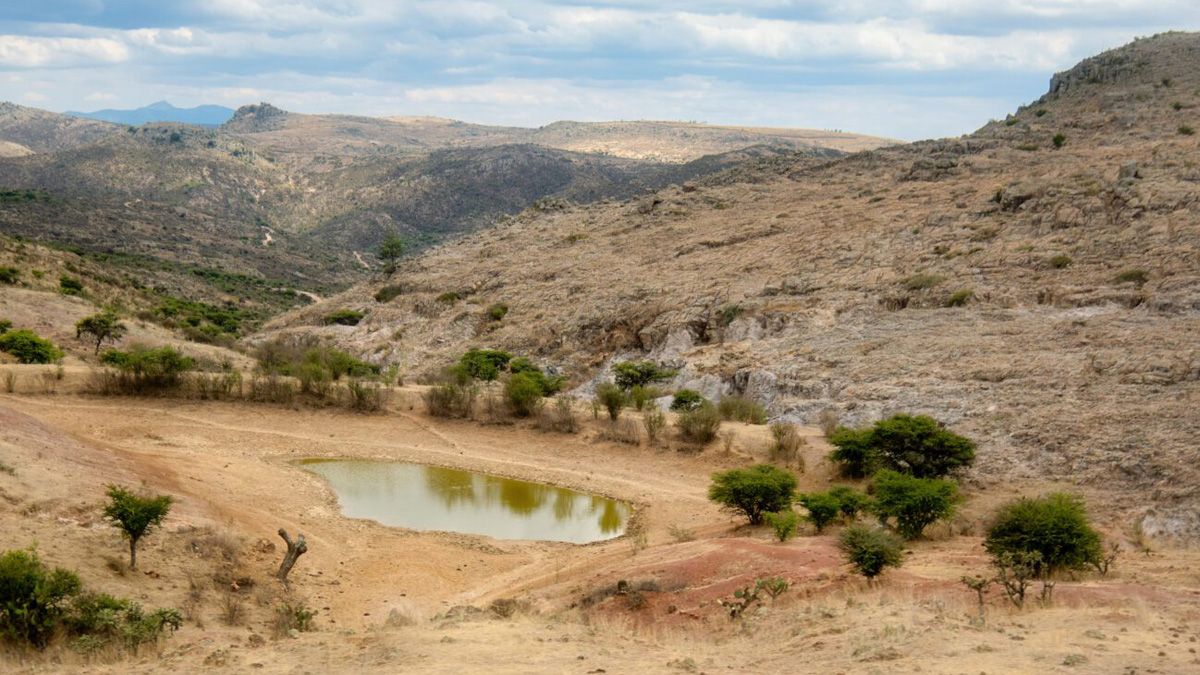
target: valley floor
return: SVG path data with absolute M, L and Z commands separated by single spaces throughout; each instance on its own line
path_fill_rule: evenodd
M 1014 610 L 993 590 L 981 624 L 974 594 L 959 583 L 961 575 L 986 572 L 980 536 L 986 514 L 1011 496 L 1070 486 L 1022 484 L 1007 490 L 970 490 L 963 516 L 912 547 L 904 566 L 873 589 L 847 574 L 829 534 L 775 543 L 766 531 L 742 527 L 705 500 L 711 472 L 749 463 L 766 445 L 767 429 L 737 425 L 734 452 L 728 455 L 717 444 L 698 454 L 602 442 L 587 411 L 583 433 L 569 437 L 528 428 L 432 419 L 421 412 L 418 388 L 397 389 L 386 416 L 232 403 L 97 398 L 71 394 L 74 371 L 56 394 L 0 394 L 0 452 L 15 474 L 0 474 L 0 550 L 36 545 L 45 562 L 77 570 L 87 585 L 153 606 L 191 606 L 185 627 L 135 658 L 103 654 L 88 661 L 63 646 L 33 657 L 9 653 L 0 662 L 6 672 L 171 672 L 655 673 L 662 672 L 1187 673 L 1200 671 L 1200 550 L 1162 548 L 1144 555 L 1128 542 L 1112 573 L 1059 583 L 1053 607 Z M 632 535 L 593 545 L 500 541 L 465 535 L 411 532 L 342 517 L 328 486 L 288 461 L 308 457 L 361 457 L 417 461 L 546 482 L 628 500 L 638 507 Z M 114 482 L 148 487 L 178 498 L 164 531 L 146 538 L 137 574 L 123 569 L 124 543 L 99 518 L 105 484 Z M 767 601 L 742 623 L 729 621 L 714 601 L 763 576 L 786 576 L 793 588 L 775 603 Z M 316 630 L 293 638 L 272 635 L 273 608 L 288 596 L 317 608 Z M 278 528 L 305 533 L 310 547 L 293 574 L 290 596 L 270 577 L 280 559 Z M 801 490 L 817 488 L 831 480 L 818 429 L 805 429 L 809 442 Z M 650 588 L 640 609 L 620 595 L 581 608 L 583 596 L 603 597 L 621 579 Z M 465 609 L 512 597 L 523 607 L 510 619 Z M 1104 494 L 1085 493 L 1107 535 L 1125 541 L 1119 524 L 1105 523 Z M 247 619 L 232 627 L 221 618 L 232 601 L 244 605 Z

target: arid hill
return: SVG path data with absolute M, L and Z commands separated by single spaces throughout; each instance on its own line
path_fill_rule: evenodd
M 378 361 L 401 364 L 410 374 L 433 374 L 470 346 L 500 347 L 529 355 L 586 383 L 613 357 L 647 356 L 682 370 L 675 384 L 696 387 L 709 396 L 740 392 L 766 403 L 775 417 L 810 422 L 828 408 L 852 425 L 895 412 L 930 413 L 982 442 L 974 479 L 983 488 L 1041 476 L 1112 490 L 1112 505 L 1149 534 L 1200 535 L 1200 463 L 1196 463 L 1200 358 L 1194 339 L 1200 327 L 1200 177 L 1195 129 L 1200 127 L 1200 34 L 1172 33 L 1133 42 L 1057 75 L 1047 95 L 966 137 L 887 148 L 823 162 L 782 158 L 763 159 L 712 177 L 628 201 L 535 212 L 413 259 L 388 282 L 403 292 L 382 305 L 373 299 L 377 281 L 276 320 L 264 337 L 318 334 Z M 318 327 L 323 316 L 341 306 L 369 313 L 357 327 Z M 488 319 L 484 308 L 503 301 L 510 309 L 501 322 Z

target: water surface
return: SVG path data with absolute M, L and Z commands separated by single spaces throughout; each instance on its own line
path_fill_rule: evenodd
M 301 467 L 325 478 L 337 494 L 344 515 L 417 530 L 451 531 L 517 540 L 539 540 L 585 543 L 613 538 L 623 533 L 633 509 L 629 504 L 560 487 L 465 471 L 410 463 L 366 460 L 312 459 L 298 462 Z

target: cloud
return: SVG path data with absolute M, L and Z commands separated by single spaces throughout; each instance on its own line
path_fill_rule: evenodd
M 105 92 L 95 92 L 88 94 L 85 98 L 86 101 L 115 101 L 120 99 L 116 94 Z
M 23 68 L 85 66 L 97 63 L 117 63 L 127 60 L 130 55 L 129 49 L 119 40 L 96 38 L 46 37 L 11 35 L 0 35 L 0 66 Z

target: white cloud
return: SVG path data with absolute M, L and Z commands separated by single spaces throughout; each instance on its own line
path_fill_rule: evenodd
M 44 67 L 85 66 L 97 63 L 117 63 L 129 59 L 129 49 L 121 42 L 113 39 L 0 35 L 0 66 L 25 68 Z
M 107 92 L 95 92 L 88 94 L 85 98 L 86 101 L 114 101 L 119 100 L 119 97 L 115 94 Z

